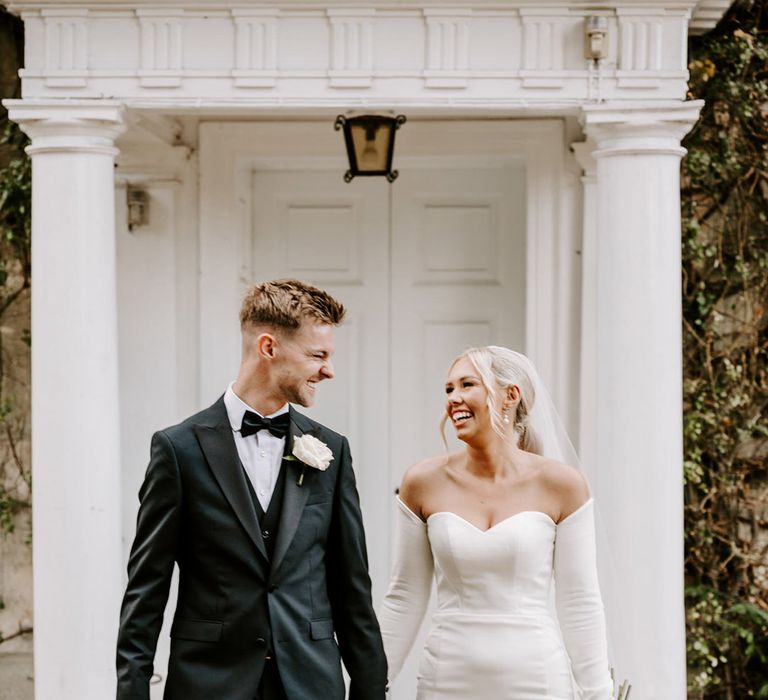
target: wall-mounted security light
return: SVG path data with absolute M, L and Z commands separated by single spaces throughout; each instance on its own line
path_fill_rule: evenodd
M 127 191 L 127 223 L 129 231 L 133 231 L 136 226 L 142 226 L 148 224 L 149 220 L 149 198 L 148 194 L 145 190 L 128 186 Z
M 585 19 L 585 57 L 589 59 L 597 61 L 606 57 L 608 48 L 608 16 L 590 16 Z

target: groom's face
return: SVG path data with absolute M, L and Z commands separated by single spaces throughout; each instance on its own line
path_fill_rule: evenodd
M 314 404 L 317 384 L 325 379 L 333 379 L 334 373 L 331 358 L 334 352 L 334 326 L 327 324 L 310 321 L 304 321 L 298 329 L 292 333 L 282 333 L 278 336 L 275 370 L 275 383 L 285 401 L 306 407 Z

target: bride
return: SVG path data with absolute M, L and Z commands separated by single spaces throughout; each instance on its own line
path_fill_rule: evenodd
M 419 667 L 416 700 L 607 700 L 612 697 L 603 608 L 597 581 L 593 507 L 584 478 L 576 469 L 563 463 L 564 453 L 558 443 L 557 416 L 532 364 L 525 356 L 505 348 L 491 346 L 466 350 L 450 367 L 446 384 L 446 411 L 442 428 L 449 419 L 466 449 L 428 459 L 411 466 L 403 478 L 398 501 L 398 546 L 391 582 L 379 615 L 392 683 L 411 648 L 427 607 L 433 575 L 436 581 L 438 602 Z

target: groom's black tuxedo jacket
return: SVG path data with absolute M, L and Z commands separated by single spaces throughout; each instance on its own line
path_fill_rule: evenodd
M 244 470 L 240 463 L 223 399 L 178 425 L 153 435 L 151 459 L 141 491 L 136 535 L 128 565 L 128 584 L 122 607 L 117 653 L 118 700 L 148 700 L 155 651 L 175 561 L 180 569 L 178 600 L 171 632 L 171 653 L 164 697 L 168 700 L 254 700 L 268 651 L 273 654 L 289 700 L 336 700 L 345 697 L 340 657 L 350 675 L 350 700 L 384 700 L 387 670 L 379 628 L 372 606 L 363 525 L 347 439 L 291 409 L 286 455 L 297 435 L 309 433 L 328 445 L 335 457 L 325 472 L 302 466 L 301 462 L 284 460 L 285 486 L 273 555 L 270 562 Z

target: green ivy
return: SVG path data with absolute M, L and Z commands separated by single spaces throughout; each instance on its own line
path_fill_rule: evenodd
M 28 293 L 31 283 L 31 162 L 24 149 L 28 141 L 16 125 L 3 119 L 0 146 L 7 160 L 0 168 L 0 324 L 17 303 L 21 296 Z M 0 532 L 12 533 L 15 528 L 17 513 L 30 507 L 31 475 L 29 462 L 20 454 L 19 446 L 28 436 L 28 417 L 25 410 L 19 408 L 15 391 L 21 389 L 17 379 L 12 379 L 8 371 L 13 358 L 5 346 L 8 341 L 0 333 L 0 431 L 3 447 L 0 460 Z M 19 339 L 29 348 L 32 341 L 28 329 L 23 329 Z
M 6 166 L 0 170 L 0 253 L 0 287 L 5 287 L 8 277 L 8 266 L 17 263 L 21 263 L 23 276 L 29 277 L 31 270 L 30 252 L 31 230 L 31 160 L 24 152 L 24 148 L 27 144 L 27 139 L 13 122 L 6 122 L 4 132 L 0 144 L 8 146 L 14 155 Z
M 737 2 L 715 31 L 692 45 L 690 97 L 706 101 L 698 123 L 684 144 L 689 151 L 682 168 L 683 196 L 684 402 L 686 525 L 686 591 L 689 692 L 690 700 L 768 698 L 768 507 L 764 505 L 768 484 L 768 331 L 768 1 Z

